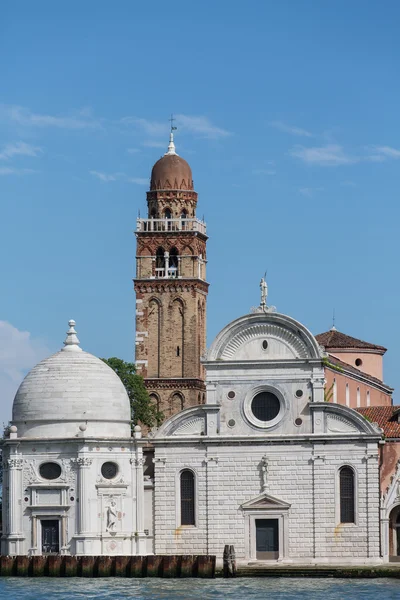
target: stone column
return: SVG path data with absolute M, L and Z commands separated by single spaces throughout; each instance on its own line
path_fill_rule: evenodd
M 79 534 L 86 533 L 88 528 L 88 522 L 87 515 L 89 514 L 88 499 L 87 488 L 88 482 L 87 473 L 92 463 L 92 459 L 84 457 L 79 457 L 77 460 L 77 464 L 79 468 L 78 478 L 79 494 L 79 526 L 78 530 Z
M 21 480 L 23 464 L 23 460 L 19 458 L 8 458 L 9 476 L 9 535 L 19 535 L 21 528 L 21 521 L 20 517 L 21 513 L 21 507 L 22 499 Z
M 144 482 L 143 469 L 145 460 L 143 456 L 143 448 L 137 444 L 135 451 L 136 456 L 134 457 L 136 484 L 136 551 L 137 555 L 142 555 L 146 553 L 146 536 L 144 532 Z M 140 426 L 135 426 L 134 431 L 134 437 L 136 440 L 141 438 L 141 430 Z

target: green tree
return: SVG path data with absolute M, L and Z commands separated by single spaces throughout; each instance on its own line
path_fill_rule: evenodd
M 150 428 L 161 423 L 164 417 L 162 413 L 158 411 L 157 407 L 151 400 L 145 387 L 143 377 L 137 374 L 135 366 L 133 363 L 126 362 L 116 357 L 112 357 L 107 359 L 102 359 L 109 367 L 113 369 L 120 378 L 126 390 L 130 400 L 131 408 L 131 415 L 133 426 L 138 424 L 146 426 Z

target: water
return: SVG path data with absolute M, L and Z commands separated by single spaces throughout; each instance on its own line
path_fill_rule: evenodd
M 0 599 L 15 600 L 174 600 L 200 599 L 205 600 L 318 600 L 400 600 L 400 580 L 392 579 L 375 579 L 371 580 L 359 579 L 278 578 L 240 578 L 233 580 L 216 579 L 212 580 L 186 579 L 167 580 L 163 579 L 131 579 L 109 578 L 105 579 L 57 578 L 19 578 L 0 578 Z

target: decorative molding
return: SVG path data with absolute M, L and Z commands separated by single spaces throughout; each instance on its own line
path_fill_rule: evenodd
M 24 464 L 24 460 L 21 458 L 9 458 L 7 461 L 7 462 L 9 469 L 13 469 L 22 470 Z
M 96 482 L 96 484 L 103 484 L 109 487 L 124 485 L 125 485 L 125 481 L 123 476 L 122 475 L 118 478 L 114 479 L 106 479 L 101 476 L 97 477 Z
M 154 390 L 191 390 L 195 389 L 205 393 L 206 390 L 206 386 L 204 381 L 200 379 L 196 379 L 176 378 L 172 379 L 152 378 L 145 378 L 144 381 L 147 389 L 150 393 Z
M 144 457 L 140 457 L 138 458 L 134 457 L 130 459 L 130 463 L 136 467 L 143 467 L 145 464 L 145 459 Z
M 36 469 L 36 460 L 30 460 L 24 459 L 23 482 L 23 487 L 25 488 L 30 484 L 39 482 L 39 478 Z
M 351 433 L 359 431 L 357 427 L 352 423 L 345 419 L 341 417 L 336 415 L 328 414 L 326 420 L 327 432 L 332 433 Z
M 92 465 L 93 461 L 91 458 L 83 457 L 79 457 L 76 459 L 74 459 L 79 468 L 85 467 L 89 467 Z
M 205 435 L 205 417 L 195 417 L 187 420 L 178 426 L 177 429 L 172 432 L 172 436 L 187 435 Z
M 190 278 L 186 279 L 162 279 L 158 280 L 154 279 L 150 279 L 146 280 L 142 279 L 134 279 L 134 284 L 135 292 L 140 293 L 182 293 L 187 292 L 187 293 L 199 291 L 206 294 L 208 293 L 209 283 L 200 279 Z

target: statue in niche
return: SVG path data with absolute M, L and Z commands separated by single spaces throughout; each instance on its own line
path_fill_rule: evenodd
M 115 532 L 116 530 L 117 513 L 116 508 L 116 504 L 115 500 L 112 500 L 107 508 L 107 523 L 106 530 L 110 532 Z
M 264 491 L 267 489 L 268 481 L 268 459 L 266 455 L 264 455 L 261 460 L 261 467 L 262 487 L 262 491 Z

